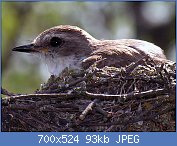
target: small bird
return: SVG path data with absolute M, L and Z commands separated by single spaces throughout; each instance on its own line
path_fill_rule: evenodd
M 158 64 L 166 62 L 167 60 L 161 48 L 153 44 L 146 41 L 139 40 L 133 39 L 105 40 L 99 40 L 94 38 L 90 34 L 76 26 L 64 25 L 59 25 L 46 30 L 40 34 L 33 40 L 31 44 L 24 45 L 13 48 L 12 50 L 22 52 L 34 54 L 40 56 L 47 65 L 49 71 L 51 75 L 58 75 L 66 68 L 79 70 L 86 69 L 96 62 L 97 62 L 97 67 L 101 68 L 105 66 L 119 67 L 123 67 L 127 66 L 133 62 L 135 62 L 142 58 L 147 56 L 156 63 Z M 143 61 L 140 63 L 142 64 L 145 62 Z

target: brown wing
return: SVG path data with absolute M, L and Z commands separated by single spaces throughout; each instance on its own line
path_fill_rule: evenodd
M 138 49 L 134 46 L 129 46 L 118 44 L 120 45 L 105 45 L 96 50 L 87 58 L 83 61 L 83 66 L 84 68 L 88 68 L 91 65 L 97 61 L 97 67 L 101 68 L 105 66 L 122 67 L 124 67 L 132 63 L 133 62 L 135 62 L 144 57 L 147 56 L 147 53 L 139 49 Z M 157 57 L 153 56 L 150 58 L 156 62 L 163 62 L 162 60 Z M 150 55 L 149 57 L 151 57 Z M 143 62 L 142 63 L 143 65 Z

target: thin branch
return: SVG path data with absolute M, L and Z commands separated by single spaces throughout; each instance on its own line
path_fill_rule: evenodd
M 93 99 L 108 100 L 114 100 L 123 101 L 133 99 L 139 99 L 146 96 L 155 96 L 164 95 L 168 93 L 166 89 L 158 89 L 154 90 L 150 90 L 142 92 L 137 93 L 135 92 L 126 94 L 118 95 L 113 95 L 101 94 L 97 94 L 86 92 L 85 93 L 88 98 Z
M 16 99 L 31 98 L 51 98 L 49 99 L 53 98 L 56 98 L 60 100 L 66 100 L 76 98 L 76 96 L 79 96 L 76 94 L 60 93 L 54 93 L 52 94 L 31 94 L 17 95 L 3 98 L 2 101 L 4 104 L 10 101 L 15 101 Z
M 97 99 L 96 99 L 90 103 L 85 109 L 79 117 L 80 120 L 84 120 L 87 114 L 91 111 L 92 111 L 93 108 L 99 100 Z
M 30 98 L 56 98 L 60 100 L 64 100 L 76 98 L 80 97 L 84 97 L 88 99 L 92 99 L 109 100 L 114 100 L 123 101 L 133 99 L 139 99 L 143 97 L 150 96 L 155 96 L 164 95 L 168 93 L 166 89 L 158 89 L 154 90 L 150 90 L 142 92 L 136 93 L 136 92 L 125 94 L 114 95 L 102 94 L 98 94 L 90 93 L 86 91 L 85 93 L 85 90 L 82 94 L 76 93 L 62 93 L 44 94 L 35 94 L 17 95 L 9 97 L 5 97 L 3 100 L 3 101 L 6 100 L 14 101 L 15 99 Z

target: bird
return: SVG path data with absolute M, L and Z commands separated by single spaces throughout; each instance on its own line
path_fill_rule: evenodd
M 143 40 L 133 39 L 102 40 L 97 39 L 92 36 L 84 30 L 76 26 L 66 25 L 59 25 L 48 29 L 39 34 L 31 43 L 19 46 L 13 48 L 12 51 L 23 52 L 33 54 L 39 56 L 45 64 L 46 64 L 51 75 L 60 75 L 65 68 L 76 70 L 88 69 L 92 65 L 97 62 L 97 67 L 102 68 L 106 66 L 113 67 L 125 67 L 129 65 L 133 62 L 137 61 L 143 57 L 147 57 L 157 64 L 161 64 L 167 62 L 167 59 L 162 49 L 154 44 Z M 143 64 L 146 62 L 142 60 L 139 64 Z

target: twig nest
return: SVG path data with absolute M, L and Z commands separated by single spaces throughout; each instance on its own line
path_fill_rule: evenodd
M 176 70 L 175 63 L 169 63 L 158 65 L 153 63 L 144 65 L 139 65 L 135 63 L 123 68 L 107 67 L 100 69 L 95 66 L 91 66 L 87 71 L 76 72 L 65 70 L 59 77 L 51 76 L 47 83 L 43 84 L 40 89 L 33 94 L 29 95 L 21 95 L 7 94 L 8 96 L 2 99 L 2 131 L 175 131 L 175 108 Z

